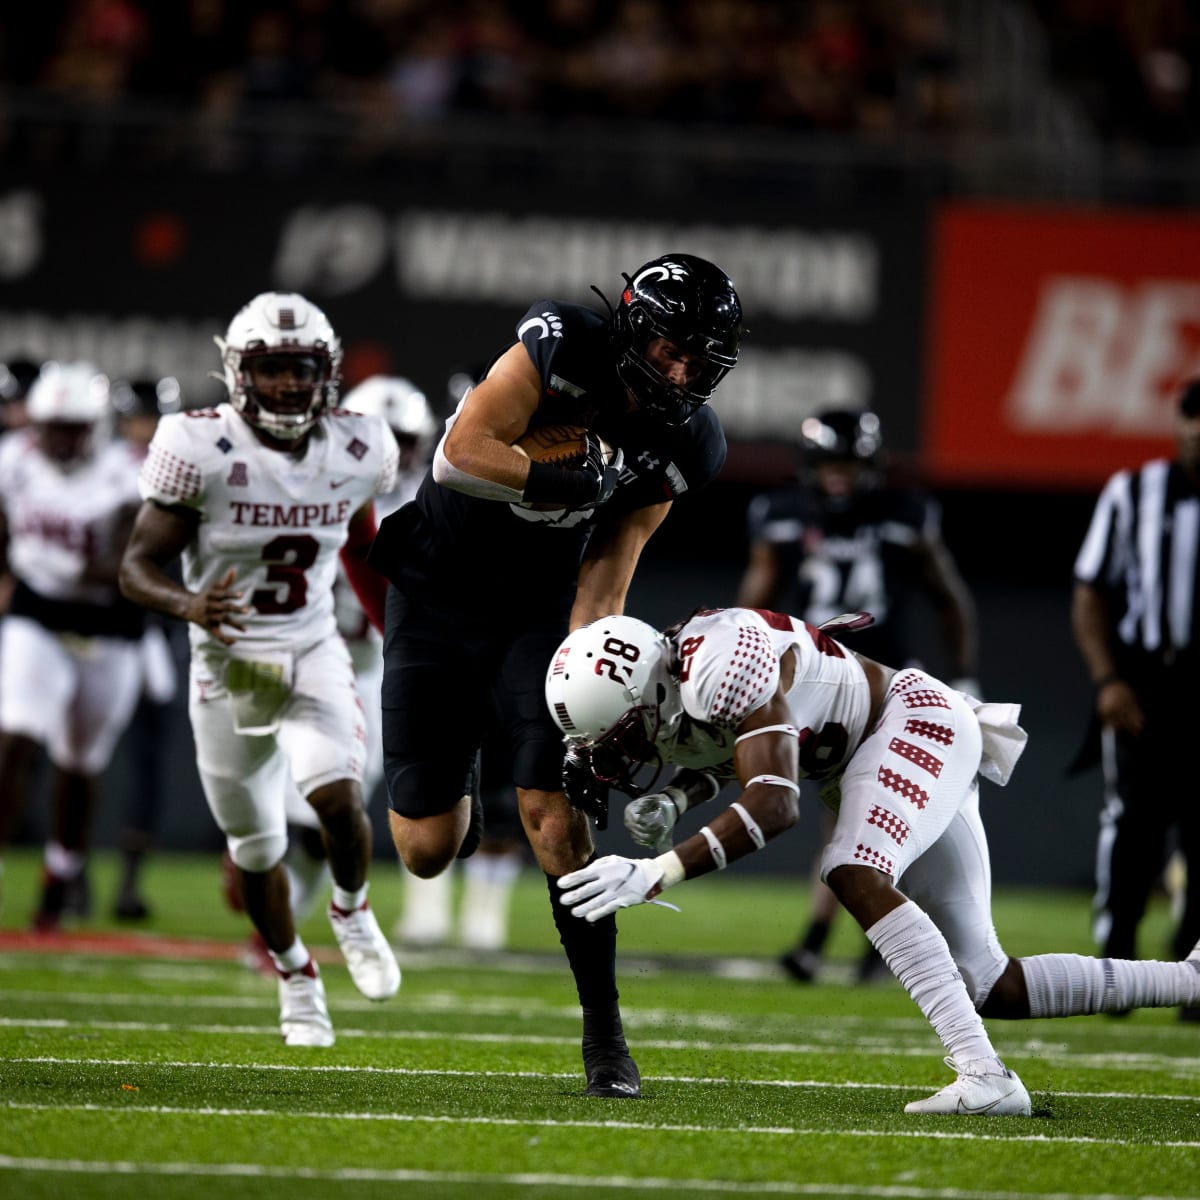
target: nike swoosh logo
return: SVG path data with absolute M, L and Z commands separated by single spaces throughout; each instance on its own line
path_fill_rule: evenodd
M 976 1115 L 988 1112 L 1006 1100 L 1016 1092 L 1015 1086 L 1003 1095 L 995 1098 L 980 1106 L 973 1106 L 968 1104 L 960 1097 L 957 1108 L 964 1115 Z
M 329 484 L 331 489 L 337 489 L 352 481 L 355 477 L 351 476 L 338 480 L 331 480 Z

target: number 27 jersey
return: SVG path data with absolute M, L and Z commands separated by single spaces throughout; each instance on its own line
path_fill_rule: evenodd
M 394 488 L 399 455 L 395 438 L 382 418 L 335 410 L 322 416 L 310 434 L 302 459 L 264 446 L 237 412 L 228 405 L 168 415 L 161 418 L 139 477 L 140 496 L 165 506 L 189 508 L 200 515 L 196 536 L 183 552 L 183 581 L 188 590 L 199 591 L 222 579 L 231 567 L 237 572 L 233 586 L 249 609 L 241 619 L 246 628 L 229 652 L 242 657 L 261 651 L 304 648 L 336 635 L 333 587 L 350 520 L 367 501 Z M 194 648 L 220 645 L 205 629 L 191 623 L 188 631 Z

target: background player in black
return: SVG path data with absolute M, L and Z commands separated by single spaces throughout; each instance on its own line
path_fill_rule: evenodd
M 952 687 L 976 695 L 976 619 L 970 595 L 941 536 L 939 505 L 920 489 L 891 482 L 885 471 L 880 420 L 872 411 L 833 409 L 816 413 L 802 421 L 798 486 L 758 496 L 748 509 L 750 556 L 738 593 L 738 605 L 795 612 L 815 626 L 845 612 L 870 611 L 874 624 L 851 635 L 853 649 L 878 661 L 912 665 L 911 610 L 913 595 L 924 595 L 936 615 Z M 800 982 L 813 981 L 838 908 L 836 897 L 819 879 L 819 870 L 813 877 L 809 923 L 780 963 Z M 875 950 L 868 944 L 858 967 L 860 979 L 888 974 Z M 832 814 L 824 809 L 826 838 L 832 833 Z
M 1200 936 L 1200 809 L 1190 782 L 1192 745 L 1200 715 L 1197 586 L 1200 568 L 1200 380 L 1193 380 L 1181 393 L 1176 421 L 1175 459 L 1160 458 L 1112 475 L 1100 496 L 1076 562 L 1072 614 L 1072 632 L 1095 689 L 1093 755 L 1080 754 L 1079 767 L 1100 756 L 1106 789 L 1097 850 L 1096 939 L 1105 957 L 1137 958 L 1137 933 L 1153 885 L 1161 874 L 1174 840 L 1187 865 L 1184 907 L 1172 940 L 1174 948 Z M 1180 1015 L 1200 1021 L 1200 1008 L 1188 1007 Z
M 416 874 L 430 877 L 473 849 L 472 769 L 484 731 L 493 719 L 509 743 L 523 827 L 548 881 L 554 915 L 583 1007 L 583 1053 L 588 1095 L 623 1097 L 640 1095 L 640 1078 L 622 1034 L 615 970 L 615 921 L 582 930 L 560 903 L 556 879 L 594 857 L 587 815 L 565 797 L 562 738 L 545 705 L 543 679 L 551 657 L 567 630 L 621 609 L 640 553 L 678 496 L 710 483 L 726 459 L 725 437 L 707 399 L 736 360 L 742 327 L 738 296 L 726 274 L 703 258 L 671 253 L 644 265 L 630 278 L 610 318 L 576 304 L 539 299 L 518 323 L 517 342 L 501 353 L 453 416 L 415 500 L 382 523 L 370 561 L 390 579 L 382 698 L 383 738 L 392 835 L 403 863 Z M 590 430 L 589 468 L 573 471 L 532 462 L 511 446 L 531 428 L 554 423 L 582 424 Z M 619 451 L 607 464 L 600 439 Z

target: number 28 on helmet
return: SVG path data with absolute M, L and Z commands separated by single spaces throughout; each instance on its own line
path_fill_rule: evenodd
M 672 657 L 671 645 L 663 634 L 645 622 L 626 616 L 609 616 L 579 628 L 562 642 L 546 675 L 545 694 L 551 715 L 574 749 L 585 753 L 595 777 L 635 796 L 649 789 L 634 782 L 634 774 L 647 762 L 663 767 L 659 744 L 671 741 L 677 732 L 684 712 L 677 682 L 670 669 Z

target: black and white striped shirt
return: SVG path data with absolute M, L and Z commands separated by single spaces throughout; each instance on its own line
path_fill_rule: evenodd
M 1114 606 L 1117 639 L 1132 652 L 1140 651 L 1167 666 L 1199 640 L 1196 599 L 1198 555 L 1200 548 L 1200 495 L 1178 465 L 1164 458 L 1112 475 L 1100 495 L 1089 528 L 1075 562 L 1075 580 L 1107 592 Z

